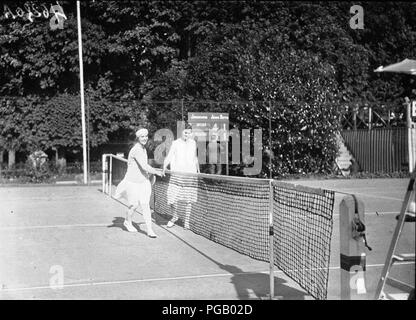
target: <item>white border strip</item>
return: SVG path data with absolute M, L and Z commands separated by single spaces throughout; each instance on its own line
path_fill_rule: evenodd
M 31 226 L 16 226 L 4 227 L 0 227 L 0 230 L 22 230 L 39 229 L 60 228 L 67 228 L 88 227 L 103 227 L 111 225 L 111 223 L 103 223 L 101 224 L 83 224 L 63 225 L 51 225 Z
M 171 277 L 161 278 L 138 279 L 128 280 L 108 281 L 90 282 L 78 283 L 64 284 L 61 289 L 68 288 L 93 286 L 114 285 L 124 284 L 141 283 L 152 282 L 171 281 L 184 280 L 199 279 L 221 277 L 226 277 L 239 275 L 262 274 L 269 274 L 270 270 L 265 271 L 258 271 L 234 273 L 210 274 L 190 276 Z M 38 290 L 51 289 L 58 290 L 49 286 L 34 286 L 32 287 L 1 288 L 0 289 L 0 294 L 3 292 L 12 292 L 21 291 Z M 385 264 L 373 264 L 365 266 L 368 268 L 371 267 L 383 267 Z M 405 265 L 414 264 L 414 262 L 404 262 L 400 263 L 395 264 L 397 265 Z M 280 270 L 276 270 L 273 274 L 284 274 L 284 272 Z M 329 270 L 337 270 L 341 268 L 338 266 L 336 267 L 330 267 Z

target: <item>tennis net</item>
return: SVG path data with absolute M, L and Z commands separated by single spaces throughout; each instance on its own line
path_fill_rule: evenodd
M 274 264 L 316 299 L 326 299 L 329 273 L 330 247 L 333 226 L 334 192 L 330 191 L 299 186 L 274 180 L 201 174 L 172 173 L 168 172 L 164 178 L 158 178 L 153 186 L 151 206 L 157 214 L 170 218 L 175 214 L 183 225 L 195 233 L 250 257 L 261 261 L 270 262 L 271 250 Z M 119 181 L 123 178 L 127 165 L 127 160 L 110 155 L 103 165 L 104 173 L 103 190 L 111 195 Z M 271 248 L 270 236 L 274 237 Z
M 273 192 L 273 221 L 274 237 L 273 241 L 274 259 L 274 264 L 303 288 L 316 299 L 326 299 L 329 273 L 330 248 L 333 226 L 333 214 L 335 193 L 331 191 L 295 185 L 274 180 L 272 184 Z
M 155 204 L 155 213 L 172 216 L 175 212 L 185 226 L 195 233 L 258 260 L 268 261 L 269 253 L 269 181 L 262 179 L 254 179 L 250 180 L 232 177 L 203 174 L 168 174 L 162 178 L 158 178 L 154 186 Z

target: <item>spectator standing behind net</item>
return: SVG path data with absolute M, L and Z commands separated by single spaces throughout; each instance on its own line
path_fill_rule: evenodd
M 222 169 L 221 156 L 224 151 L 225 148 L 223 146 L 220 142 L 218 133 L 213 133 L 211 136 L 210 142 L 208 144 L 208 173 L 210 174 L 214 174 L 221 175 L 222 173 Z
M 177 172 L 196 173 L 200 172 L 198 159 L 197 156 L 197 149 L 195 140 L 192 137 L 192 127 L 187 123 L 186 123 L 180 137 L 173 142 L 167 156 L 164 161 L 163 174 L 170 164 L 170 169 L 173 173 Z M 179 175 L 170 179 L 167 192 L 168 203 L 173 211 L 172 218 L 168 223 L 167 226 L 169 228 L 173 227 L 178 218 L 178 207 L 180 201 L 185 205 L 185 212 L 184 227 L 188 230 L 192 203 L 196 202 L 197 194 L 195 188 L 195 186 L 189 185 L 192 181 L 192 177 L 185 178 Z
M 129 232 L 137 232 L 137 230 L 132 224 L 132 216 L 134 211 L 140 206 L 141 207 L 147 230 L 148 237 L 155 238 L 157 237 L 152 228 L 152 222 L 150 206 L 151 189 L 152 187 L 150 180 L 151 175 L 164 176 L 163 172 L 157 170 L 149 165 L 147 153 L 145 146 L 148 140 L 148 130 L 144 128 L 140 128 L 136 133 L 136 139 L 137 143 L 131 149 L 128 156 L 128 167 L 125 176 L 116 188 L 115 198 L 118 199 L 124 197 L 128 202 L 129 209 L 126 214 L 124 225 Z

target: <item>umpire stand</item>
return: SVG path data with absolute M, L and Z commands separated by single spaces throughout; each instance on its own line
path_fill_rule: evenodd
M 365 233 L 365 228 L 364 205 L 362 201 L 358 199 L 353 195 L 349 195 L 344 197 L 340 205 L 340 255 L 341 277 L 341 300 L 367 300 L 367 292 L 365 280 L 366 264 L 366 248 L 371 251 L 371 249 L 367 244 Z
M 415 173 L 410 180 L 400 213 L 396 218 L 398 221 L 392 239 L 385 263 L 377 288 L 375 296 L 375 300 L 389 300 L 389 295 L 384 291 L 386 284 L 408 294 L 408 300 L 414 300 L 414 287 L 408 284 L 389 276 L 390 270 L 393 266 L 395 262 L 415 262 L 415 253 L 396 253 L 398 243 L 404 227 L 405 222 L 415 222 L 415 216 L 416 212 L 415 203 L 415 188 L 416 190 Z

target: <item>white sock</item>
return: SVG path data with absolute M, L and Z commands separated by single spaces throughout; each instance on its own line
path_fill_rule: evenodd
M 143 206 L 143 215 L 147 229 L 147 233 L 150 234 L 154 234 L 154 232 L 152 228 L 152 223 L 150 207 L 148 206 Z

